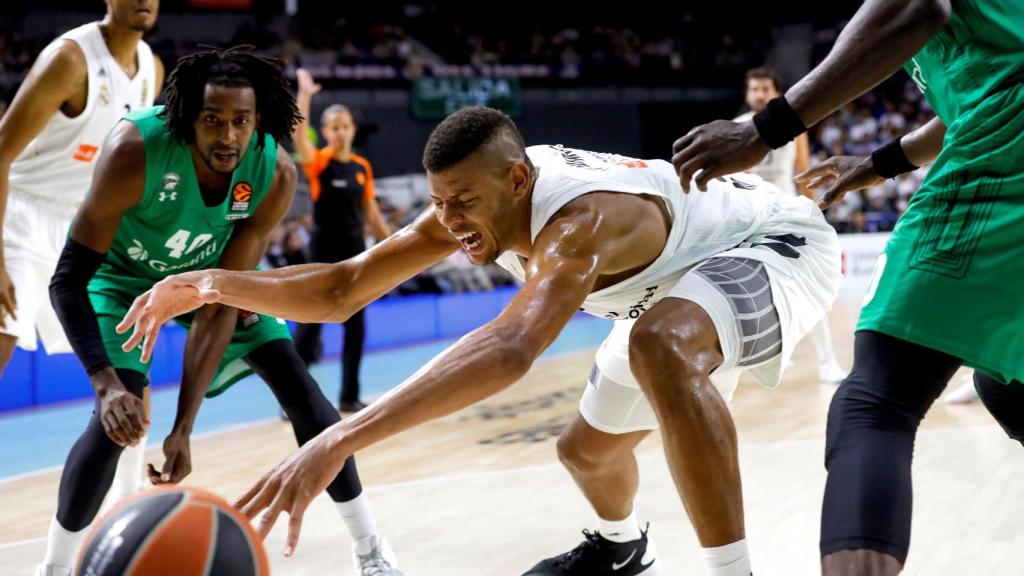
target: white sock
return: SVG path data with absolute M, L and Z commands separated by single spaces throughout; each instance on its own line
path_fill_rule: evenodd
M 613 542 L 624 543 L 640 539 L 641 533 L 634 508 L 626 518 L 618 521 L 611 521 L 603 519 L 598 516 L 598 529 L 602 537 Z
M 710 548 L 702 548 L 701 552 L 708 568 L 708 575 L 713 576 L 751 576 L 752 572 L 750 560 L 745 539 L 722 546 Z
M 78 552 L 78 549 L 87 533 L 88 526 L 76 532 L 72 532 L 63 528 L 55 517 L 52 517 L 47 538 L 47 546 L 44 563 L 57 568 L 70 570 Z
M 108 508 L 115 505 L 124 498 L 134 494 L 143 488 L 145 475 L 145 448 L 148 435 L 143 435 L 138 445 L 124 448 L 119 458 L 113 482 L 107 496 L 106 503 Z
M 365 554 L 370 552 L 372 544 L 370 539 L 378 534 L 372 509 L 365 491 L 354 499 L 344 502 L 334 502 L 347 528 L 354 545 L 358 553 Z

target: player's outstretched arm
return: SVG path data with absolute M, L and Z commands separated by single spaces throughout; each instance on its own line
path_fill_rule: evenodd
M 281 511 L 290 515 L 286 555 L 290 555 L 297 542 L 303 514 L 310 501 L 332 480 L 348 456 L 361 449 L 425 422 L 448 415 L 501 391 L 522 377 L 541 353 L 558 335 L 592 290 L 604 264 L 602 252 L 610 242 L 601 233 L 601 218 L 594 213 L 582 217 L 562 218 L 549 223 L 534 242 L 526 284 L 496 319 L 470 333 L 436 357 L 405 382 L 353 417 L 329 428 L 263 477 L 236 505 L 249 519 L 266 509 L 257 529 L 265 537 Z
M 145 341 L 144 349 L 152 350 L 159 327 L 167 320 L 213 302 L 306 323 L 341 322 L 411 277 L 441 261 L 457 249 L 460 244 L 437 221 L 431 207 L 411 224 L 358 256 L 336 264 L 306 264 L 265 271 L 206 270 L 171 276 L 163 280 L 136 300 L 117 329 L 120 334 L 134 328 L 131 338 L 124 345 L 129 349 Z
M 123 212 L 141 200 L 145 181 L 144 144 L 133 122 L 121 121 L 108 136 L 94 174 L 90 191 L 76 215 L 50 285 L 51 301 L 68 339 L 87 372 L 101 405 L 101 421 L 109 438 L 121 445 L 135 444 L 145 431 L 145 416 L 141 399 L 128 392 L 119 379 L 106 352 L 95 311 L 88 296 L 88 283 L 102 264 L 120 224 Z
M 794 123 L 809 127 L 888 77 L 921 49 L 947 22 L 951 10 L 949 0 L 867 0 L 843 30 L 826 59 L 786 92 L 785 101 L 791 110 L 774 111 L 776 106 L 770 103 L 767 110 L 772 112 L 775 129 L 792 139 L 797 133 L 789 134 Z M 689 191 L 691 180 L 695 175 L 697 188 L 703 191 L 711 178 L 748 169 L 764 158 L 769 148 L 753 120 L 741 123 L 719 120 L 695 128 L 674 143 L 672 161 L 678 172 L 684 190 Z
M 811 191 L 822 190 L 819 206 L 824 209 L 841 200 L 845 193 L 877 185 L 883 182 L 887 174 L 891 176 L 894 171 L 906 172 L 932 161 L 941 151 L 947 126 L 937 116 L 929 122 L 887 146 L 898 146 L 908 164 L 901 167 L 883 166 L 880 173 L 876 161 L 886 162 L 893 165 L 892 154 L 899 154 L 899 151 L 891 150 L 880 158 L 874 154 L 866 156 L 837 156 L 830 158 L 821 164 L 796 176 L 795 181 Z

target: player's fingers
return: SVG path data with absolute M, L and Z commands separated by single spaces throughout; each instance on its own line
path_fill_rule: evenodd
M 697 189 L 703 192 L 706 191 L 707 183 L 712 179 L 723 175 L 727 173 L 725 169 L 716 164 L 712 163 L 707 165 L 697 174 L 696 181 Z
M 116 403 L 113 409 L 115 418 L 121 432 L 122 437 L 126 439 L 130 445 L 135 445 L 139 437 L 141 437 L 141 432 L 137 430 L 131 414 L 131 410 Z
M 127 312 L 119 324 L 115 328 L 116 333 L 121 334 L 127 331 L 130 327 L 134 325 L 143 311 L 146 303 L 148 301 L 150 292 L 148 291 L 135 299 Z
M 143 348 L 141 358 L 142 363 L 148 363 L 157 340 L 159 327 L 156 324 L 156 319 L 150 316 L 146 321 L 145 332 L 143 340 Z
M 257 529 L 262 539 L 265 539 L 276 522 L 277 518 L 285 505 L 285 500 L 284 491 L 280 490 L 269 507 L 261 516 Z
M 122 345 L 122 351 L 129 352 L 137 348 L 144 338 L 145 332 L 144 327 L 146 319 L 138 317 L 141 313 L 141 311 L 132 316 L 130 322 L 127 315 L 122 323 L 126 332 L 128 326 L 134 327 L 132 333 L 128 340 Z M 133 314 L 130 310 L 129 315 Z
M 161 483 L 170 483 L 172 480 L 174 469 L 178 454 L 173 452 L 167 456 L 159 478 Z
M 835 177 L 832 175 L 821 175 L 804 184 L 807 189 L 816 190 L 830 185 L 835 182 Z
M 695 136 L 692 130 L 690 132 L 674 141 L 672 146 L 673 158 L 688 147 L 695 137 Z
M 819 177 L 824 174 L 832 172 L 832 169 L 824 164 L 821 164 L 800 173 L 794 176 L 793 180 L 798 183 L 804 183 L 813 178 Z
M 299 540 L 304 513 L 306 505 L 297 501 L 289 512 L 289 520 L 287 541 L 284 555 L 288 557 L 292 556 Z
M 108 410 L 101 418 L 104 429 L 110 439 L 120 446 L 124 447 L 128 445 L 128 442 L 119 425 L 115 416 Z
M 17 321 L 17 299 L 15 287 L 12 285 L 8 291 L 7 298 L 5 304 L 6 310 L 13 320 Z
M 132 409 L 130 413 L 131 418 L 134 428 L 138 433 L 141 440 L 141 435 L 144 435 L 146 431 L 145 407 L 141 399 L 139 399 L 132 403 Z
M 257 513 L 267 507 L 276 492 L 276 484 L 273 485 L 269 475 L 261 479 L 241 498 L 237 501 L 235 505 L 243 515 L 252 520 Z
M 828 208 L 841 199 L 846 194 L 837 186 L 833 186 L 826 191 L 819 202 L 819 207 L 823 210 Z
M 692 183 L 693 175 L 705 165 L 705 161 L 703 156 L 697 156 L 690 159 L 679 167 L 678 171 L 682 185 L 683 183 L 684 192 L 690 192 L 690 184 Z

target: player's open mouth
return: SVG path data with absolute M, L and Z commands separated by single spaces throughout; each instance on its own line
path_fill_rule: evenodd
M 222 163 L 230 163 L 234 161 L 238 154 L 234 152 L 214 152 L 213 155 L 215 159 Z
M 467 232 L 463 233 L 454 233 L 456 237 L 462 245 L 463 249 L 470 253 L 476 252 L 483 245 L 483 235 L 477 232 Z

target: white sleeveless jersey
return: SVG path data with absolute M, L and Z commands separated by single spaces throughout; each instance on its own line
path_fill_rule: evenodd
M 97 23 L 93 22 L 68 31 L 53 42 L 70 40 L 78 44 L 84 54 L 88 72 L 88 93 L 86 107 L 77 117 L 69 118 L 58 110 L 41 131 L 12 163 L 9 174 L 10 191 L 29 200 L 40 200 L 61 210 L 74 211 L 83 199 L 90 185 L 93 169 L 105 138 L 121 117 L 131 110 L 152 105 L 156 94 L 156 72 L 152 52 L 145 42 L 139 41 L 137 48 L 138 69 L 133 79 L 129 78 L 110 53 Z
M 616 320 L 636 318 L 667 294 L 683 274 L 697 263 L 738 245 L 756 233 L 767 219 L 772 205 L 783 199 L 775 187 L 753 174 L 737 174 L 709 181 L 706 192 L 701 192 L 692 184 L 690 194 L 683 193 L 678 176 L 672 165 L 664 160 L 642 160 L 563 147 L 542 145 L 527 148 L 527 152 L 538 173 L 532 196 L 531 238 L 535 239 L 541 230 L 558 210 L 579 196 L 596 191 L 649 195 L 663 199 L 670 212 L 672 225 L 665 247 L 657 259 L 646 268 L 629 279 L 592 293 L 585 300 L 582 309 L 589 314 Z M 512 252 L 504 252 L 495 262 L 521 281 L 525 281 L 525 270 L 520 257 Z
M 782 192 L 793 196 L 800 195 L 793 180 L 794 175 L 794 168 L 797 152 L 795 141 L 791 141 L 778 149 L 771 150 L 759 164 L 752 168 L 751 172 L 772 183 Z M 734 119 L 735 122 L 744 122 L 753 118 L 753 112 L 748 112 Z

